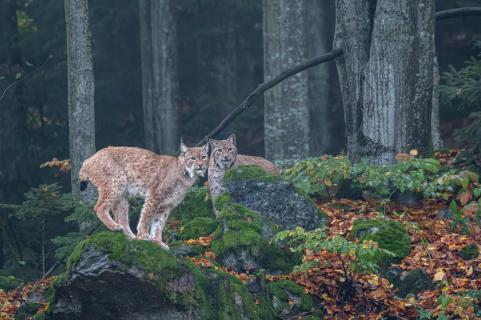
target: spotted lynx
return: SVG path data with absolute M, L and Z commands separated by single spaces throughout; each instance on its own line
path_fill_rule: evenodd
M 167 245 L 162 241 L 162 232 L 170 211 L 178 205 L 184 198 L 187 192 L 195 182 L 198 176 L 204 176 L 208 163 L 208 146 L 188 148 L 181 142 L 181 152 L 178 157 L 162 156 L 141 148 L 129 147 L 110 147 L 102 149 L 85 161 L 79 173 L 80 180 L 90 182 L 97 187 L 99 195 L 95 210 L 98 217 L 111 231 L 122 231 L 130 238 L 134 238 L 153 241 L 163 248 L 168 249 Z M 128 212 L 129 208 L 128 196 L 142 196 L 145 200 L 137 228 L 137 236 L 134 235 L 129 226 Z
M 211 198 L 215 208 L 215 202 L 218 196 L 224 192 L 223 178 L 224 178 L 225 171 L 235 165 L 256 165 L 262 168 L 269 173 L 275 175 L 279 175 L 279 169 L 272 163 L 261 157 L 242 155 L 237 155 L 236 141 L 236 137 L 234 133 L 225 140 L 219 140 L 209 139 L 209 146 L 211 151 L 208 172 L 208 181 Z M 215 209 L 216 216 L 220 213 Z

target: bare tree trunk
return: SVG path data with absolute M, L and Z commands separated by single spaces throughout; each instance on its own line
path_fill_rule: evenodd
M 310 131 L 309 133 L 310 115 L 308 100 L 308 78 L 307 73 L 299 73 L 265 93 L 264 129 L 265 133 L 265 155 L 269 160 L 290 159 L 298 159 L 307 157 L 309 153 Z M 307 59 L 306 52 L 306 38 L 304 24 L 306 13 L 305 1 L 275 0 L 263 0 L 264 64 L 264 79 L 268 80 L 279 74 L 283 70 L 288 68 Z
M 310 143 L 309 152 L 311 156 L 319 155 L 326 152 L 331 146 L 331 122 L 329 118 L 329 109 L 330 83 L 331 77 L 329 64 L 326 63 L 307 70 L 308 80 L 308 104 L 310 112 Z M 334 8 L 329 1 L 309 0 L 304 0 L 306 5 L 305 19 L 306 41 L 306 56 L 310 58 L 329 51 L 331 47 L 333 29 L 331 26 L 333 23 Z
M 72 162 L 71 177 L 72 193 L 75 198 L 85 202 L 93 202 L 95 195 L 93 187 L 89 186 L 84 192 L 80 192 L 79 185 L 79 178 L 78 173 L 84 160 L 95 153 L 95 121 L 94 98 L 94 79 L 92 55 L 92 45 L 89 21 L 88 0 L 65 0 L 64 4 L 66 24 L 67 44 L 68 82 L 69 137 L 71 164 Z
M 440 119 L 439 110 L 440 106 L 439 97 L 439 93 L 436 88 L 433 89 L 432 107 L 431 122 L 431 126 L 432 144 L 434 149 L 439 149 L 443 147 L 443 142 L 441 137 L 440 128 Z M 433 83 L 434 87 L 440 84 L 440 76 L 438 60 L 435 54 L 433 65 Z
M 173 153 L 177 151 L 178 145 L 178 129 L 177 118 L 178 96 L 177 54 L 176 37 L 176 24 L 173 5 L 170 0 L 139 0 L 139 6 L 141 41 L 141 49 L 144 123 L 145 143 L 150 150 L 160 153 Z
M 434 43 L 434 20 L 435 9 L 433 0 L 396 1 L 382 0 L 336 0 L 336 29 L 335 46 L 343 49 L 344 57 L 338 61 L 338 72 L 342 88 L 349 156 L 354 161 L 367 157 L 372 163 L 390 163 L 394 160 L 395 153 L 418 149 L 423 155 L 431 150 L 431 122 Z

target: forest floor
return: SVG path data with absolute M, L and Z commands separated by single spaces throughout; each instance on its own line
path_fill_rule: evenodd
M 355 220 L 361 218 L 376 218 L 380 216 L 388 216 L 404 225 L 411 237 L 412 245 L 410 254 L 402 260 L 398 267 L 403 272 L 422 268 L 434 281 L 435 285 L 434 289 L 423 291 L 415 295 L 409 295 L 405 298 L 400 298 L 395 295 L 395 291 L 387 279 L 374 274 L 358 273 L 346 269 L 344 257 L 326 251 L 320 252 L 305 252 L 304 259 L 320 261 L 318 267 L 303 272 L 272 276 L 267 276 L 268 280 L 290 279 L 304 287 L 306 292 L 314 296 L 318 306 L 324 310 L 325 319 L 477 319 L 476 314 L 479 310 L 481 297 L 481 259 L 479 254 L 476 259 L 466 260 L 459 255 L 460 250 L 471 244 L 481 245 L 481 228 L 479 224 L 470 223 L 468 232 L 453 231 L 452 219 L 439 219 L 439 210 L 450 205 L 444 200 L 425 200 L 408 207 L 393 202 L 383 203 L 373 200 L 332 199 L 318 202 L 319 208 L 329 216 L 328 233 L 330 237 L 338 235 L 346 236 L 351 229 Z M 48 287 L 53 278 L 32 282 L 9 292 L 0 291 L 0 319 L 13 319 L 15 313 L 18 309 L 33 292 L 41 292 Z M 211 236 L 185 241 L 191 244 L 202 244 L 205 248 L 204 256 L 191 259 L 198 265 L 204 268 L 219 268 L 210 261 L 216 257 L 210 249 Z M 475 220 L 476 208 L 470 212 L 464 211 L 466 218 Z M 244 282 L 249 279 L 249 275 L 230 272 Z M 289 319 L 303 318 L 298 315 Z M 43 308 L 48 308 L 47 303 Z

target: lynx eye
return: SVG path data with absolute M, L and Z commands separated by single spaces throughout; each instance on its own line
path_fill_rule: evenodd
M 207 159 L 207 156 L 203 156 L 202 159 L 203 160 Z
M 196 158 L 195 157 L 191 157 L 190 160 L 196 160 Z
M 228 148 L 228 152 L 234 151 L 233 150 L 233 148 Z

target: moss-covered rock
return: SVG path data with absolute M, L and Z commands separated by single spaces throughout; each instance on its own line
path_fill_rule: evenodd
M 219 223 L 219 222 L 212 218 L 206 217 L 198 217 L 188 222 L 180 227 L 180 238 L 184 240 L 191 239 L 196 239 L 200 237 L 209 235 L 215 231 Z
M 127 240 L 123 235 L 105 232 L 96 235 L 78 245 L 68 262 L 68 269 L 62 280 L 57 282 L 51 312 L 55 319 L 124 319 L 126 314 L 132 319 L 270 319 L 274 316 L 264 296 L 259 296 L 261 304 L 255 304 L 255 298 L 238 279 L 224 272 L 211 269 L 200 269 L 187 259 L 178 258 L 148 241 Z
M 193 219 L 201 217 L 215 218 L 209 191 L 207 187 L 192 187 L 189 191 L 184 199 L 178 207 L 174 209 L 170 215 L 169 219 L 171 220 L 176 219 L 180 220 L 183 224 L 193 220 Z
M 300 257 L 289 252 L 285 249 L 278 246 L 269 241 L 275 233 L 275 226 L 271 223 L 262 219 L 258 213 L 254 212 L 239 204 L 231 203 L 229 194 L 225 194 L 220 196 L 216 206 L 220 213 L 220 218 L 221 222 L 214 234 L 214 238 L 211 245 L 212 250 L 218 257 L 223 265 L 238 271 L 244 271 L 253 270 L 261 268 L 274 272 L 289 272 L 295 264 L 299 262 Z
M 307 312 L 311 311 L 313 304 L 312 298 L 304 292 L 304 288 L 289 280 L 280 280 L 282 281 L 273 282 L 267 285 L 267 291 L 272 302 L 273 308 L 277 315 L 280 316 L 290 313 L 294 311 L 302 311 Z
M 411 241 L 410 237 L 403 226 L 398 222 L 393 220 L 377 219 L 357 219 L 354 223 L 350 236 L 351 239 L 359 239 L 360 242 L 369 240 L 378 243 L 380 249 L 383 249 L 390 252 L 380 251 L 373 256 L 359 258 L 365 259 L 372 263 L 376 264 L 382 272 L 388 268 L 391 263 L 399 262 L 410 253 Z
M 392 283 L 396 291 L 396 295 L 403 298 L 410 294 L 416 294 L 426 290 L 434 289 L 435 285 L 433 281 L 424 269 L 417 269 L 406 272 L 404 272 L 398 267 L 393 267 L 388 270 L 385 275 L 388 280 Z
M 260 214 L 263 219 L 267 219 L 276 224 L 282 229 L 290 229 L 297 226 L 300 226 L 307 230 L 313 229 L 326 222 L 326 216 L 320 212 L 315 204 L 309 196 L 304 192 L 295 187 L 294 185 L 278 176 L 273 176 L 256 166 L 240 166 L 231 168 L 225 173 L 224 180 L 225 189 L 230 196 L 231 201 L 235 203 L 240 204 Z
M 479 255 L 479 250 L 477 245 L 475 244 L 471 244 L 466 246 L 459 251 L 459 255 L 465 260 L 469 260 L 476 259 Z
M 22 282 L 22 281 L 18 279 L 13 276 L 6 276 L 0 275 L 0 289 L 5 290 L 5 291 L 12 290 L 18 287 Z

